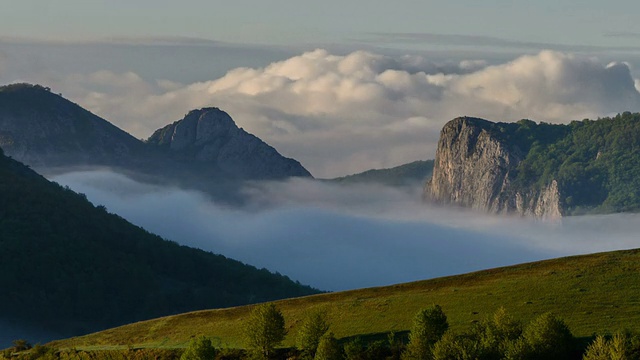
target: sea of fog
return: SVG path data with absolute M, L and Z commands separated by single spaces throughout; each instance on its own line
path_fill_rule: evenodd
M 150 231 L 182 244 L 221 254 L 261 268 L 267 268 L 323 290 L 333 291 L 400 283 L 562 256 L 639 247 L 640 217 L 632 214 L 572 217 L 552 223 L 517 217 L 494 216 L 467 210 L 432 206 L 421 202 L 420 189 L 401 189 L 370 185 L 340 185 L 304 179 L 250 184 L 244 190 L 250 201 L 241 208 L 217 204 L 204 194 L 172 187 L 162 187 L 139 183 L 119 173 L 102 170 L 66 173 L 51 179 L 86 195 L 95 205 L 104 205 L 107 209 Z

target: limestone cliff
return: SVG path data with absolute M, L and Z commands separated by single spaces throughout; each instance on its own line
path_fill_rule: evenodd
M 525 155 L 522 150 L 501 136 L 501 129 L 499 125 L 482 119 L 467 117 L 461 117 L 448 122 L 442 129 L 436 154 L 432 179 L 425 185 L 424 197 L 438 203 L 459 205 L 493 213 L 529 215 L 542 218 L 557 218 L 562 216 L 558 183 L 554 180 L 541 189 L 530 188 L 526 189 L 517 188 L 512 182 L 517 170 L 518 164 L 522 161 Z

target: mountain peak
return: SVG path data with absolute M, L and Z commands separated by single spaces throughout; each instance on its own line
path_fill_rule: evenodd
M 276 179 L 294 176 L 310 177 L 310 173 L 297 161 L 283 156 L 275 149 L 257 137 L 238 127 L 232 118 L 225 112 L 214 106 L 191 111 L 181 120 L 172 123 L 154 132 L 147 141 L 148 145 L 164 149 L 170 155 L 182 162 L 192 162 L 207 163 L 212 173 L 221 174 L 237 178 L 250 179 Z
M 154 132 L 152 136 L 147 140 L 147 143 L 163 146 L 167 146 L 172 150 L 182 150 L 190 146 L 200 146 L 207 142 L 220 137 L 230 136 L 239 130 L 232 118 L 225 112 L 215 107 L 210 107 L 190 111 L 183 119 L 164 127 Z

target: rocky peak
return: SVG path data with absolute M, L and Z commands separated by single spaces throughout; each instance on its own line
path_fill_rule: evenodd
M 167 150 L 170 155 L 182 162 L 193 162 L 206 163 L 210 172 L 220 175 L 246 179 L 275 179 L 296 176 L 310 176 L 309 172 L 295 160 L 284 157 L 273 148 L 255 136 L 238 127 L 231 117 L 226 112 L 214 107 L 190 111 L 183 119 L 155 131 L 147 141 L 148 145 Z
M 239 129 L 229 115 L 225 112 L 217 108 L 212 107 L 191 111 L 181 120 L 168 125 L 158 130 L 149 138 L 148 143 L 164 146 L 168 146 L 171 150 L 181 150 L 191 146 L 200 146 L 209 141 L 224 137 L 233 136 Z
M 426 184 L 424 194 L 425 198 L 438 203 L 454 204 L 494 213 L 516 213 L 522 215 L 531 215 L 539 217 L 557 217 L 561 215 L 558 187 L 555 181 L 542 190 L 526 189 L 516 189 L 512 181 L 518 165 L 524 158 L 522 151 L 503 137 L 501 124 L 477 118 L 461 117 L 450 121 L 442 129 L 436 154 L 432 179 Z

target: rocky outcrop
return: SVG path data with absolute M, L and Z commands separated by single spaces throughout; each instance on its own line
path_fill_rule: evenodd
M 217 108 L 204 108 L 189 112 L 182 120 L 177 121 L 158 130 L 146 141 L 148 145 L 165 151 L 177 160 L 182 161 L 196 162 L 205 165 L 210 170 L 227 176 L 246 179 L 280 179 L 288 177 L 310 177 L 310 173 L 296 160 L 284 157 L 273 148 L 255 136 L 238 127 L 227 113 Z
M 527 215 L 543 218 L 561 218 L 560 194 L 557 182 L 553 181 L 542 189 L 521 189 L 514 186 L 513 181 L 519 163 L 523 160 L 525 155 L 519 148 L 502 137 L 499 125 L 482 119 L 467 117 L 461 117 L 448 122 L 442 129 L 436 154 L 432 178 L 425 186 L 424 197 L 438 203 L 459 205 L 493 213 Z

